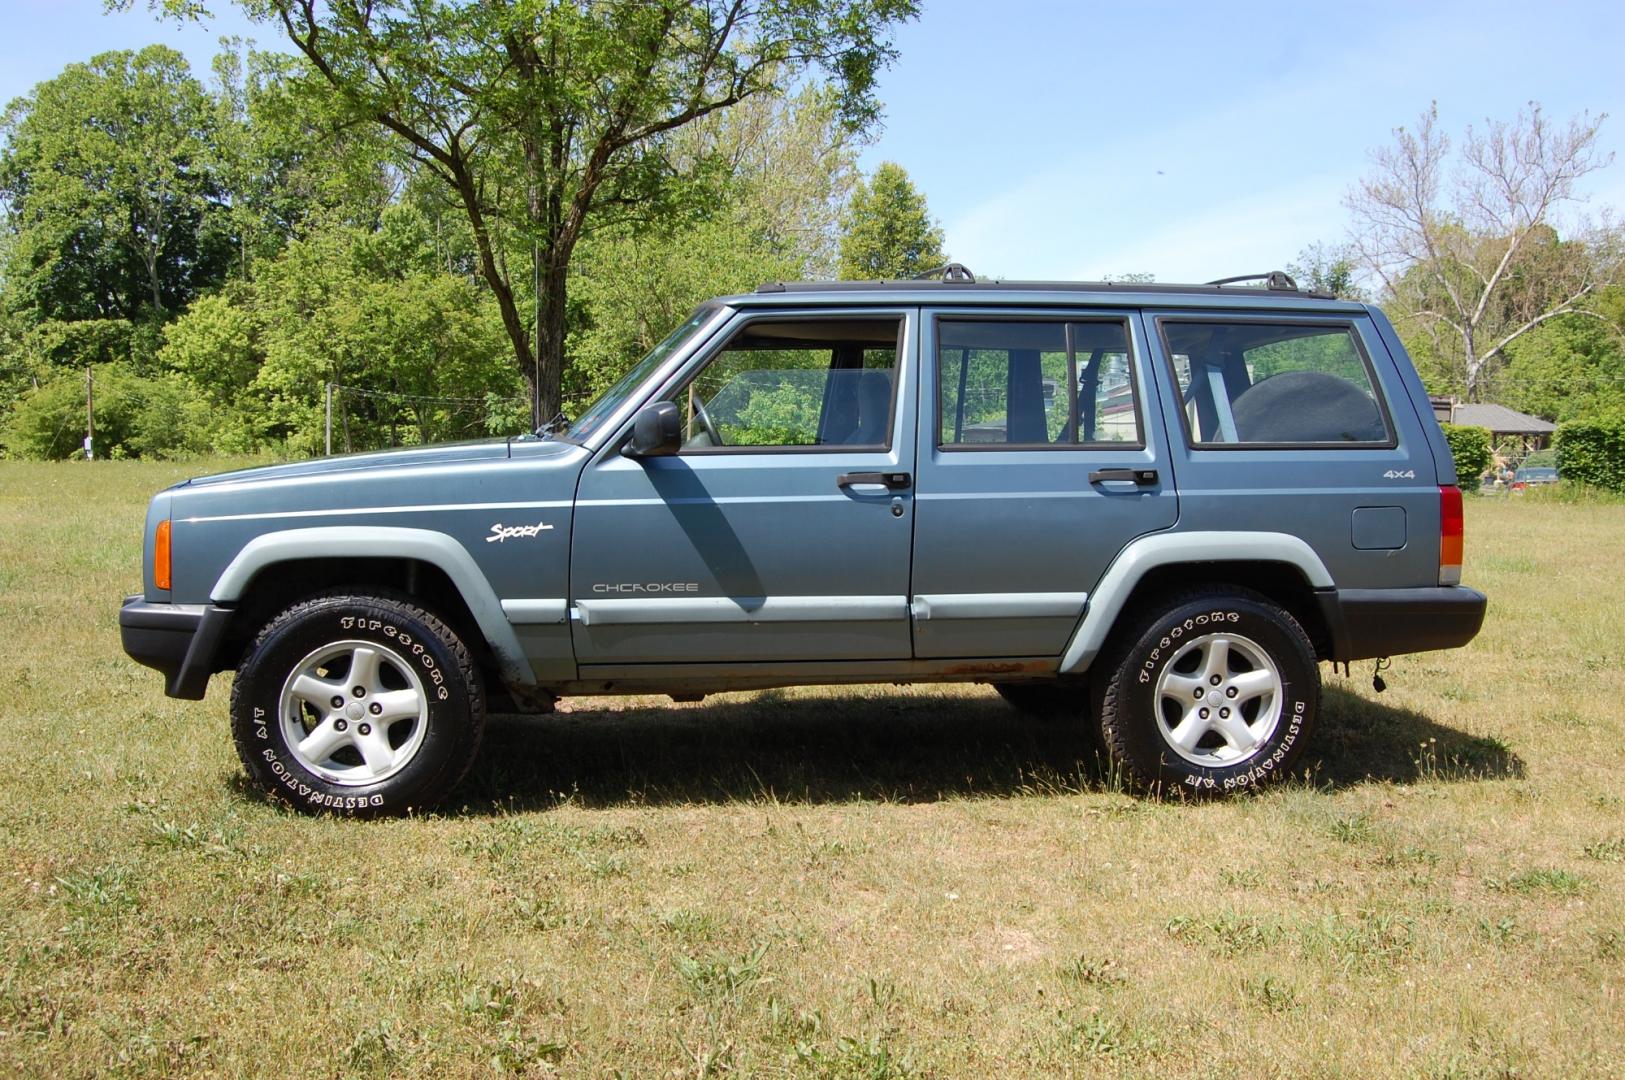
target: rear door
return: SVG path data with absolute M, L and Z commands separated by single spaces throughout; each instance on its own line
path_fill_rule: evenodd
M 1181 529 L 1281 531 L 1302 538 L 1314 549 L 1342 589 L 1436 584 L 1438 571 L 1439 496 L 1431 450 L 1394 363 L 1368 316 L 1345 309 L 1325 313 L 1148 311 L 1159 372 L 1170 391 L 1164 395 L 1165 422 L 1173 438 L 1181 487 Z
M 917 657 L 1052 657 L 1062 652 L 1109 561 L 1135 536 L 1173 526 L 1179 512 L 1166 441 L 1157 422 L 1142 320 L 1132 311 L 1027 312 L 939 309 L 923 317 L 922 384 L 912 606 Z
M 594 665 L 909 659 L 911 651 L 907 598 L 913 499 L 916 313 L 896 308 L 834 315 L 811 312 L 753 312 L 736 316 L 713 347 L 662 388 L 654 399 L 676 401 L 684 418 L 684 449 L 675 456 L 630 460 L 613 444 L 585 469 L 579 487 L 571 556 L 574 646 L 585 676 Z

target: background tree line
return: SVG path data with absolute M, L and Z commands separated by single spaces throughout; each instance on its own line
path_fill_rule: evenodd
M 772 280 L 832 276 L 839 270 L 896 276 L 941 261 L 940 234 L 901 168 L 885 165 L 872 183 L 859 175 L 855 156 L 877 121 L 874 73 L 891 58 L 889 27 L 914 13 L 910 0 L 790 0 L 748 7 L 671 1 L 651 4 L 246 4 L 292 51 L 263 52 L 226 40 L 207 83 L 164 46 L 105 54 L 69 67 L 5 110 L 0 151 L 0 440 L 9 454 L 60 457 L 76 452 L 83 434 L 86 366 L 97 382 L 98 446 L 118 454 L 320 450 L 327 382 L 345 385 L 334 442 L 356 448 L 528 430 L 540 413 L 578 409 L 705 298 Z M 863 237 L 861 256 L 841 248 L 846 234 Z M 192 5 L 166 4 L 165 12 L 187 18 Z

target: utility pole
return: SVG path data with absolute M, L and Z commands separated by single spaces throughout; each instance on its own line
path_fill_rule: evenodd
M 87 426 L 87 434 L 84 441 L 85 460 L 94 460 L 94 417 L 93 394 L 93 368 L 87 364 L 86 373 Z
M 325 384 L 325 456 L 332 456 L 332 422 L 333 394 L 334 384 L 329 380 Z

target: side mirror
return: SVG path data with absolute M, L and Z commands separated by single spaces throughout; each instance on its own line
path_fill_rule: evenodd
M 659 401 L 644 405 L 634 417 L 632 436 L 622 451 L 625 456 L 635 458 L 676 455 L 681 447 L 681 420 L 678 404 L 668 401 Z

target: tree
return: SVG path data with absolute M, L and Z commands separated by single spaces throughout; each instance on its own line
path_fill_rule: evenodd
M 1317 242 L 1303 249 L 1292 263 L 1287 264 L 1287 271 L 1301 287 L 1330 294 L 1341 299 L 1365 300 L 1366 296 L 1358 281 L 1359 266 L 1356 253 L 1346 246 L 1333 246 Z
M 1566 240 L 1556 231 L 1560 213 L 1576 199 L 1575 183 L 1612 162 L 1596 145 L 1602 117 L 1580 116 L 1559 127 L 1533 103 L 1512 122 L 1489 121 L 1482 132 L 1469 127 L 1454 171 L 1447 174 L 1451 141 L 1438 129 L 1436 106 L 1423 114 L 1415 132 L 1396 128 L 1394 145 L 1374 151 L 1372 172 L 1346 197 L 1353 218 L 1353 245 L 1364 265 L 1382 282 L 1402 319 L 1415 320 L 1430 340 L 1432 354 L 1451 374 L 1452 388 L 1477 401 L 1512 343 L 1548 321 L 1568 314 L 1593 315 L 1588 303 L 1598 289 L 1618 280 L 1621 248 L 1612 230 L 1572 223 Z
M 380 124 L 400 140 L 418 163 L 445 184 L 473 233 L 482 276 L 494 294 L 515 362 L 531 382 L 545 416 L 561 405 L 569 269 L 577 244 L 595 228 L 614 223 L 657 219 L 689 196 L 692 172 L 678 170 L 669 153 L 672 134 L 700 119 L 821 72 L 833 81 L 843 122 L 858 129 L 879 115 L 873 91 L 877 71 L 895 55 L 886 34 L 893 23 L 916 15 L 917 0 L 566 0 L 546 4 L 480 0 L 238 0 L 253 17 L 277 23 L 331 89 L 334 106 L 342 115 Z M 194 0 L 149 0 L 150 5 L 183 17 L 198 8 Z M 521 301 L 529 291 L 539 332 L 533 342 Z M 515 258 L 529 248 L 528 268 Z
M 0 154 L 0 190 L 14 234 L 7 271 L 8 305 L 26 312 L 29 321 L 164 318 L 223 277 L 231 240 L 217 225 L 218 195 L 208 158 L 215 118 L 209 100 L 180 53 L 158 45 L 135 52 L 109 52 L 68 68 L 10 105 L 0 125 L 7 142 Z
M 943 233 L 930 216 L 924 196 L 915 188 L 904 169 L 893 162 L 882 163 L 868 181 L 859 183 L 848 208 L 840 248 L 840 277 L 850 280 L 900 279 L 913 277 L 947 261 L 942 249 Z

